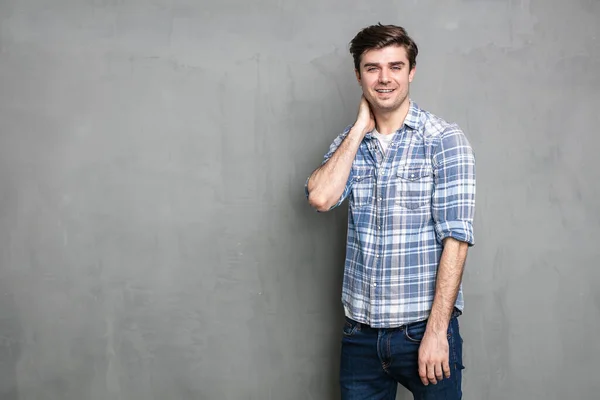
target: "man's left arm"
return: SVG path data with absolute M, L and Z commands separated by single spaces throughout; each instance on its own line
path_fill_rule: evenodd
M 432 200 L 432 214 L 434 219 L 437 239 L 443 246 L 442 253 L 437 272 L 435 294 L 425 333 L 419 351 L 419 374 L 424 384 L 436 383 L 446 377 L 450 377 L 449 350 L 447 331 L 462 280 L 463 273 L 468 247 L 474 245 L 473 224 L 475 205 L 475 160 L 472 148 L 464 134 L 456 125 L 443 134 L 433 154 L 434 174 L 434 192 Z

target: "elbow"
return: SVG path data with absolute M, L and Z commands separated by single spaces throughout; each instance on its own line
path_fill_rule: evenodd
M 308 202 L 311 207 L 320 212 L 325 212 L 330 210 L 331 206 L 327 200 L 321 196 L 318 195 L 313 192 L 310 192 L 308 198 Z

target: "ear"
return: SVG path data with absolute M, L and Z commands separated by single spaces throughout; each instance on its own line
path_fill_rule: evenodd
M 413 83 L 412 82 L 414 78 L 414 76 L 416 72 L 416 66 L 412 68 L 412 69 L 409 73 L 409 83 Z
M 355 73 L 357 80 L 360 86 L 361 82 L 361 78 L 359 70 L 355 69 Z

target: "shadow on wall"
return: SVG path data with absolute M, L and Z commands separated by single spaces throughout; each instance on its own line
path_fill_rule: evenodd
M 21 350 L 20 338 L 22 337 L 21 332 L 21 326 L 14 300 L 12 292 L 6 286 L 10 280 L 6 279 L 0 279 L 0 399 L 5 400 L 19 400 L 18 382 L 16 376 L 17 364 L 20 358 Z
M 340 311 L 336 314 L 336 318 L 332 321 L 333 329 L 332 341 L 337 346 L 332 346 L 333 356 L 329 358 L 332 362 L 331 368 L 335 372 L 333 381 L 335 384 L 330 398 L 340 398 L 339 383 L 339 364 L 341 347 L 342 331 L 344 320 L 344 312 L 341 303 L 341 291 L 343 280 L 347 226 L 347 200 L 341 207 L 333 212 L 333 222 L 335 235 L 334 268 L 336 272 L 335 287 L 330 291 L 336 295 L 334 299 L 337 307 Z

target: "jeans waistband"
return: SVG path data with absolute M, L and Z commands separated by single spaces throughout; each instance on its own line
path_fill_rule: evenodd
M 403 330 L 409 327 L 414 326 L 420 324 L 427 323 L 428 319 L 412 322 L 402 325 L 394 327 L 382 328 L 374 328 L 369 325 L 361 323 L 357 321 L 353 320 L 348 317 L 344 317 L 353 324 L 355 324 L 359 326 L 361 330 L 386 330 L 390 331 L 399 330 Z M 456 318 L 463 313 L 455 307 L 451 315 L 451 319 Z

